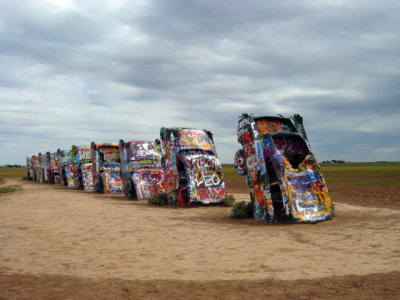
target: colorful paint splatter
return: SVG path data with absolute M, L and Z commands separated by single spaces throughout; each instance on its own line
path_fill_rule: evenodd
M 50 157 L 49 153 L 47 153 L 43 154 L 39 153 L 39 182 L 42 183 L 48 183 L 50 167 Z
M 205 204 L 216 203 L 222 203 L 226 197 L 226 191 L 223 173 L 221 167 L 215 148 L 211 132 L 204 130 L 181 128 L 161 128 L 160 134 L 162 141 L 164 169 L 164 186 L 168 199 L 169 203 L 184 206 L 189 206 L 195 203 Z
M 74 186 L 76 189 L 80 189 L 92 191 L 93 187 L 92 169 L 91 148 L 86 146 L 78 146 L 72 145 L 72 155 L 74 168 L 76 169 L 78 174 L 75 178 L 74 182 L 75 182 Z
M 75 187 L 76 182 L 75 178 L 77 177 L 77 173 L 78 173 L 73 164 L 73 160 L 72 149 L 70 150 L 66 150 L 64 153 L 65 157 L 64 170 L 65 181 L 67 186 L 70 187 Z
M 39 155 L 34 155 L 32 156 L 33 172 L 33 181 L 39 181 L 40 172 L 39 171 L 40 166 L 39 159 Z
M 93 190 L 96 192 L 109 194 L 113 193 L 123 193 L 123 185 L 121 175 L 121 169 L 119 155 L 119 148 L 117 144 L 111 143 L 103 143 L 97 144 L 93 142 L 91 144 L 92 172 L 93 184 Z
M 123 184 L 126 197 L 133 199 L 139 199 L 148 200 L 163 191 L 162 185 L 164 172 L 161 165 L 161 153 L 155 142 L 146 142 L 138 141 L 124 142 L 122 139 L 119 144 L 120 150 L 120 159 L 121 163 Z
M 59 153 L 57 152 L 53 153 L 50 153 L 50 166 L 49 183 L 54 184 L 60 184 L 61 176 L 60 177 L 59 159 Z
M 60 172 L 60 180 L 59 184 L 62 186 L 66 186 L 67 184 L 67 179 L 65 169 L 68 160 L 67 151 L 68 150 L 64 150 L 58 149 L 57 151 L 59 159 L 58 160 L 58 165 Z
M 291 220 L 301 222 L 317 222 L 330 219 L 332 215 L 331 203 L 327 188 L 318 163 L 310 147 L 301 116 L 295 115 L 291 118 L 265 116 L 261 117 L 255 117 L 244 114 L 240 117 L 238 125 L 238 142 L 242 144 L 242 149 L 237 152 L 235 158 L 235 167 L 240 175 L 246 175 L 254 210 L 254 218 L 268 221 Z

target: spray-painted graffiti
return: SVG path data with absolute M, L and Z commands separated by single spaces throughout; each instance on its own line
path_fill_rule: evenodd
M 31 157 L 26 157 L 26 171 L 27 179 L 29 180 L 33 180 L 34 175 L 33 164 L 33 158 Z
M 246 165 L 246 161 L 243 150 L 239 150 L 235 155 L 235 157 L 234 161 L 236 162 L 235 166 L 236 172 L 240 175 L 245 175 L 247 171 Z
M 278 133 L 278 132 L 283 133 L 290 133 L 295 131 L 294 125 L 293 125 L 286 119 L 274 117 L 275 118 L 266 118 L 260 119 L 255 122 L 256 123 L 256 127 L 258 131 L 261 135 L 265 134 Z
M 93 181 L 91 168 L 92 162 L 91 148 L 86 146 L 78 146 L 72 145 L 72 159 L 73 165 L 76 171 L 77 171 L 77 175 L 74 179 L 74 187 L 77 189 L 89 190 L 93 190 Z
M 203 199 L 203 204 L 210 203 L 215 203 L 219 201 L 219 199 L 224 199 L 226 192 L 223 174 L 221 169 L 207 167 L 195 168 L 190 168 L 190 166 L 196 166 L 196 164 L 191 161 L 191 156 L 184 156 L 185 161 L 189 167 L 187 173 L 188 181 L 188 189 L 190 198 L 197 199 Z M 215 159 L 214 157 L 209 159 Z
M 161 165 L 161 152 L 156 142 L 146 142 L 138 141 L 124 142 L 122 139 L 119 144 L 120 150 L 120 157 L 122 172 L 122 178 L 125 195 L 131 199 L 142 199 L 147 200 L 157 195 L 162 191 L 163 172 Z
M 27 162 L 30 175 L 27 177 L 34 181 L 38 181 L 42 183 L 56 184 L 67 185 L 67 173 L 71 181 L 74 171 L 70 168 L 66 171 L 65 167 L 72 164 L 70 152 L 58 149 L 57 152 L 49 153 L 51 152 L 46 152 L 45 154 L 39 153 L 39 155 L 33 155 Z
M 90 147 L 86 147 L 80 146 L 78 150 L 79 154 L 80 162 L 85 162 L 83 161 L 91 162 L 91 149 Z
M 134 185 L 137 199 L 144 199 L 146 200 L 154 197 L 162 191 L 162 184 L 164 171 L 156 169 L 143 169 L 131 173 L 131 179 Z
M 212 150 L 212 146 L 213 144 L 210 138 L 207 134 L 207 133 L 201 130 L 189 129 L 183 129 L 179 132 L 179 136 L 176 140 L 178 146 L 182 149 L 193 149 Z
M 40 160 L 39 155 L 34 155 L 32 156 L 33 170 L 33 181 L 39 181 L 40 173 L 39 169 L 40 167 Z
M 50 166 L 49 183 L 54 184 L 60 184 L 61 177 L 60 174 L 60 170 L 58 160 L 59 162 L 59 153 L 57 152 L 53 153 L 50 153 Z
M 238 173 L 242 175 L 247 174 L 246 181 L 250 189 L 250 194 L 253 205 L 255 218 L 270 221 L 274 221 L 282 219 L 290 219 L 301 222 L 317 222 L 332 218 L 332 212 L 330 199 L 325 182 L 315 157 L 311 151 L 300 115 L 296 115 L 291 118 L 275 117 L 253 117 L 243 113 L 239 121 L 238 141 L 242 144 L 243 149 L 239 150 L 235 157 L 235 166 Z M 256 124 L 256 126 L 244 126 L 240 124 Z
M 67 186 L 70 187 L 75 187 L 75 177 L 77 176 L 75 168 L 71 165 L 66 165 L 65 168 L 65 173 L 67 181 Z
M 42 183 L 49 183 L 50 163 L 50 153 L 48 152 L 44 154 L 39 153 L 39 182 Z
M 214 156 L 209 155 L 203 151 L 193 150 L 191 151 L 182 151 L 181 154 L 185 159 L 187 164 L 190 169 L 221 169 L 221 164 L 219 160 Z
M 155 161 L 155 163 L 159 163 L 161 156 L 160 152 L 156 149 L 156 146 L 154 142 L 143 142 L 135 141 L 129 143 L 129 150 L 128 148 L 130 158 L 135 161 L 144 161 L 148 160 Z
M 76 179 L 75 179 L 78 175 L 78 173 L 73 164 L 73 159 L 72 150 L 66 150 L 65 152 L 66 160 L 64 166 L 64 170 L 66 185 L 69 187 L 75 187 L 76 181 Z
M 68 186 L 67 179 L 65 168 L 67 164 L 68 160 L 68 151 L 66 150 L 57 149 L 58 157 L 58 162 L 57 162 L 60 172 L 60 180 L 59 184 L 62 186 Z
M 82 176 L 82 181 L 83 189 L 86 190 L 93 191 L 93 185 L 92 168 L 92 164 L 91 162 L 89 163 L 85 163 L 80 165 L 80 168 Z
M 104 171 L 100 174 L 103 184 L 104 193 L 106 194 L 119 193 L 123 193 L 123 189 L 122 180 L 120 174 L 120 170 L 116 170 L 110 169 L 105 168 Z
M 93 186 L 93 191 L 102 193 L 103 192 L 107 194 L 114 193 L 123 193 L 123 185 L 121 177 L 121 168 L 119 154 L 119 148 L 117 144 L 112 143 L 103 143 L 97 144 L 93 142 L 91 144 L 92 172 Z
M 168 200 L 170 204 L 189 205 L 196 203 L 206 204 L 213 203 L 222 203 L 226 197 L 226 191 L 223 173 L 221 168 L 221 164 L 217 156 L 211 132 L 204 130 L 181 128 L 162 128 L 160 134 L 162 141 L 164 168 L 165 172 L 164 177 L 164 188 L 167 194 Z

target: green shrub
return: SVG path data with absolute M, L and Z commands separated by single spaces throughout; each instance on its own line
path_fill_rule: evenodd
M 252 218 L 253 216 L 253 207 L 252 202 L 248 202 L 242 201 L 235 204 L 232 209 L 231 216 L 233 218 L 238 218 L 236 219 L 243 218 Z
M 248 202 L 247 204 L 247 208 L 248 214 L 250 218 L 253 218 L 253 204 L 252 202 Z
M 5 186 L 7 187 L 1 187 L 0 190 L 0 194 L 3 193 L 7 193 L 14 192 L 16 189 L 14 187 L 10 186 Z
M 228 207 L 232 207 L 235 201 L 235 199 L 233 195 L 228 195 L 224 200 L 223 205 Z
M 157 205 L 161 206 L 168 205 L 168 201 L 167 194 L 165 193 L 161 193 L 150 199 L 148 201 L 149 204 Z

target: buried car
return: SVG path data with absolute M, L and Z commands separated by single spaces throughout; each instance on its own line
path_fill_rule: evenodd
M 50 170 L 50 156 L 48 151 L 47 153 L 43 154 L 39 153 L 39 182 L 42 183 L 48 183 L 49 176 Z
M 120 157 L 122 173 L 122 177 L 125 194 L 129 199 L 140 199 L 147 200 L 154 197 L 162 191 L 162 184 L 164 172 L 161 165 L 161 153 L 155 142 L 133 141 L 125 142 L 121 139 L 119 143 L 120 153 Z
M 77 175 L 74 179 L 75 184 L 75 188 L 80 189 L 92 191 L 93 189 L 92 165 L 91 148 L 86 146 L 78 146 L 72 145 L 72 160 L 75 170 L 77 170 Z
M 160 136 L 162 141 L 164 173 L 164 186 L 167 196 L 169 204 L 177 204 L 181 206 L 189 206 L 194 203 L 205 204 L 209 204 L 222 203 L 226 197 L 226 189 L 221 164 L 217 155 L 211 131 L 186 128 L 166 128 L 162 127 L 160 132 Z
M 58 155 L 59 158 L 57 162 L 59 170 L 60 170 L 60 179 L 59 183 L 61 186 L 65 186 L 69 184 L 67 184 L 67 179 L 65 171 L 65 166 L 67 162 L 68 158 L 67 154 L 67 150 L 58 149 L 57 151 Z
M 61 174 L 60 170 L 58 160 L 59 162 L 59 153 L 57 152 L 53 153 L 50 153 L 48 154 L 50 158 L 49 178 L 49 183 L 54 184 L 60 184 L 61 177 L 60 172 Z
M 242 144 L 242 149 L 237 151 L 235 158 L 235 169 L 241 175 L 246 175 L 246 181 L 250 189 L 250 194 L 253 205 L 254 218 L 268 221 L 291 220 L 301 222 L 309 222 L 313 223 L 326 220 L 332 217 L 331 203 L 327 188 L 317 160 L 311 150 L 303 124 L 302 116 L 298 115 L 288 118 L 277 116 L 265 116 L 257 117 L 244 114 L 239 118 L 237 133 L 238 137 L 238 142 Z
M 72 156 L 72 150 L 64 150 L 58 149 L 59 157 L 59 162 L 58 160 L 59 168 L 61 173 L 60 180 L 60 185 L 65 186 L 74 187 L 75 185 L 75 177 L 77 176 L 77 172 L 73 165 Z
M 121 171 L 119 153 L 119 146 L 114 143 L 97 143 L 92 142 L 91 145 L 92 169 L 93 187 L 95 192 L 108 194 L 115 193 L 123 193 L 123 187 L 121 175 Z
M 26 174 L 27 179 L 32 181 L 34 177 L 33 162 L 33 157 L 26 157 Z
M 40 159 L 39 155 L 33 155 L 32 158 L 33 175 L 32 179 L 34 180 L 32 181 L 39 181 L 40 173 Z

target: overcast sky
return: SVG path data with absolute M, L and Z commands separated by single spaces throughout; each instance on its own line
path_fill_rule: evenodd
M 66 0 L 38 1 L 0 0 L 0 164 L 24 164 L 26 156 L 76 145 L 90 145 L 90 141 L 103 142 L 118 142 L 121 138 L 127 140 L 153 140 L 159 137 L 159 128 L 179 126 L 207 129 L 213 132 L 218 154 L 223 163 L 232 163 L 234 154 L 240 146 L 237 142 L 236 131 L 238 116 L 245 112 L 257 115 L 302 115 L 312 148 L 318 160 L 340 159 L 350 161 L 400 160 L 400 1 L 249 1 L 219 0 L 179 1 L 72 1 Z

